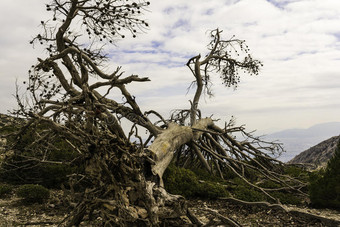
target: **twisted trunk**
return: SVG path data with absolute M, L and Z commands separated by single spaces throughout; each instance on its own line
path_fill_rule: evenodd
M 192 140 L 198 139 L 201 135 L 203 130 L 207 129 L 208 127 L 213 125 L 213 122 L 211 118 L 199 119 L 196 124 L 192 127 L 186 126 L 181 126 L 177 124 L 173 123 L 169 124 L 169 127 L 156 138 L 154 142 L 150 145 L 148 149 L 152 152 L 153 156 L 154 163 L 152 166 L 152 170 L 153 174 L 158 176 L 160 181 L 160 185 L 163 186 L 162 176 L 164 172 L 170 163 L 174 155 L 174 153 L 180 146 L 188 143 Z M 200 129 L 201 131 L 196 131 Z

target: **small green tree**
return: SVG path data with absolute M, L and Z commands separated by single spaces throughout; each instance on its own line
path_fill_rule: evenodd
M 311 202 L 313 206 L 320 207 L 327 207 L 331 208 L 340 209 L 340 150 L 340 139 L 333 157 L 329 161 L 327 165 L 326 169 L 312 175 L 310 179 L 310 185 L 309 190 Z

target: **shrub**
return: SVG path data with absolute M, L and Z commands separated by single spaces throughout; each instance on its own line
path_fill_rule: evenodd
M 22 198 L 25 203 L 33 203 L 37 202 L 38 203 L 42 203 L 46 202 L 49 197 L 49 190 L 44 187 L 40 185 L 39 185 L 28 184 L 20 186 L 17 190 L 17 195 Z
M 204 183 L 200 183 L 197 190 L 197 196 L 201 198 L 215 199 L 219 197 L 225 197 L 229 196 L 229 192 L 226 190 L 224 186 L 216 182 L 202 182 Z
M 0 184 L 0 197 L 3 197 L 9 195 L 12 191 L 13 190 L 12 186 L 6 184 L 2 184 L 1 186 Z
M 284 173 L 291 176 L 299 179 L 303 181 L 307 182 L 309 177 L 309 172 L 301 167 L 297 166 L 289 165 L 287 166 L 285 166 Z
M 188 169 L 177 167 L 172 164 L 167 169 L 163 177 L 166 190 L 173 194 L 178 194 L 183 196 L 187 198 L 191 198 L 196 197 L 213 199 L 219 197 L 224 197 L 230 195 L 221 183 L 210 181 L 199 182 L 198 176 L 192 171 Z
M 23 162 L 30 166 L 29 171 L 25 168 L 12 169 L 12 162 L 19 162 L 19 159 L 16 159 L 3 163 L 3 167 L 8 171 L 0 172 L 0 179 L 4 182 L 11 184 L 29 184 L 29 183 L 42 185 L 48 188 L 60 188 L 61 184 L 66 184 L 68 179 L 67 175 L 79 172 L 80 168 L 75 166 L 71 166 L 64 164 L 60 164 L 40 163 L 36 161 L 28 162 Z
M 164 175 L 164 182 L 166 190 L 173 194 L 177 194 L 182 195 L 187 198 L 192 197 L 196 194 L 199 182 L 197 176 L 191 171 L 187 169 L 177 167 L 173 165 L 170 165 L 167 169 Z
M 246 186 L 242 185 L 238 185 L 235 189 L 233 193 L 235 198 L 242 200 L 251 202 L 266 201 L 267 199 L 266 195 L 265 195 L 261 192 L 255 190 Z
M 48 188 L 60 188 L 61 184 L 67 184 L 68 178 L 67 176 L 75 173 L 79 173 L 84 171 L 81 164 L 81 160 L 79 154 L 62 138 L 57 136 L 55 141 L 53 141 L 53 146 L 48 145 L 48 141 L 43 141 L 34 145 L 31 148 L 30 145 L 33 141 L 32 133 L 34 134 L 33 130 L 36 129 L 37 131 L 45 129 L 48 126 L 40 125 L 35 128 L 30 129 L 24 134 L 15 148 L 15 154 L 6 158 L 2 164 L 0 171 L 0 181 L 1 181 L 11 184 L 37 184 L 42 185 Z M 57 162 L 66 163 L 62 164 L 42 163 L 38 161 L 43 159 Z M 40 152 L 45 146 L 49 146 L 44 153 Z
M 265 188 L 269 188 L 273 189 L 281 187 L 282 186 L 278 183 L 273 181 L 267 180 L 263 182 L 258 185 L 259 186 Z
M 278 192 L 274 192 L 270 193 L 273 197 L 278 198 L 282 204 L 288 204 L 297 205 L 301 205 L 303 203 L 302 199 L 293 193 L 286 192 L 282 192 L 276 191 Z
M 45 164 L 38 168 L 37 167 L 37 171 L 36 176 L 40 178 L 42 180 L 39 183 L 45 187 L 50 188 L 58 188 L 62 185 L 61 184 L 65 183 L 69 180 L 68 179 L 67 175 L 69 175 L 77 172 L 79 168 L 63 164 Z
M 226 181 L 218 177 L 212 175 L 203 169 L 195 169 L 192 171 L 188 169 L 177 167 L 175 165 L 171 164 L 165 172 L 163 177 L 166 190 L 173 194 L 178 194 L 188 198 L 194 198 L 196 197 L 208 199 L 215 199 L 219 197 L 226 197 L 231 195 L 226 188 Z M 238 177 L 231 180 L 233 183 L 228 187 L 235 198 L 242 200 L 251 202 L 264 201 L 273 202 L 265 194 L 251 187 Z M 301 199 L 292 193 L 278 192 L 270 192 L 271 195 L 279 199 L 283 204 L 292 204 L 296 205 L 301 204 Z M 261 183 L 259 186 L 270 188 L 279 188 L 283 186 L 275 182 L 267 180 Z
M 247 185 L 242 179 L 238 178 L 234 178 L 233 181 L 236 186 L 233 186 L 233 189 L 232 194 L 233 194 L 235 198 L 246 201 L 253 202 L 265 201 L 269 202 L 273 202 L 270 198 L 260 191 Z M 276 191 L 269 192 L 269 194 L 275 198 L 279 199 L 281 203 L 285 204 L 289 204 L 298 205 L 302 204 L 302 199 L 298 197 L 298 194 L 290 192 Z M 268 180 L 266 180 L 259 184 L 258 186 L 270 189 L 281 188 L 282 186 L 278 183 Z
M 333 157 L 329 161 L 325 170 L 321 170 L 310 175 L 310 179 L 309 192 L 310 196 L 311 204 L 316 207 L 327 207 L 331 208 L 340 209 L 340 167 L 339 169 L 340 163 L 340 141 L 339 141 L 335 152 Z

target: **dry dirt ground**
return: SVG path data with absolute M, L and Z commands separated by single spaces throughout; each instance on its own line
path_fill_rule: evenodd
M 194 213 L 197 215 L 202 222 L 207 223 L 211 222 L 211 226 L 215 226 L 219 224 L 218 221 L 214 223 L 213 219 L 219 216 L 227 217 L 237 225 L 242 226 L 280 226 L 284 227 L 289 226 L 340 226 L 340 213 L 339 211 L 324 209 L 319 209 L 299 208 L 295 206 L 283 206 L 284 209 L 278 206 L 268 206 L 265 204 L 252 203 L 246 204 L 242 204 L 233 200 L 220 200 L 210 201 L 192 200 L 190 204 Z
M 315 226 L 340 226 L 340 212 L 338 211 L 323 209 L 318 209 L 300 208 L 292 206 L 283 206 L 285 210 L 275 206 L 268 206 L 264 204 L 242 204 L 233 200 L 228 199 L 212 200 L 196 200 L 188 200 L 188 205 L 192 211 L 205 226 L 230 226 L 220 224 L 220 219 L 227 218 L 235 224 L 234 226 Z M 20 200 L 13 195 L 0 200 L 0 227 L 21 226 L 57 226 L 60 221 L 67 217 L 68 213 L 67 209 L 62 204 L 60 198 L 63 196 L 61 191 L 52 191 L 50 200 L 45 204 L 24 205 Z M 84 223 L 82 226 L 91 226 Z

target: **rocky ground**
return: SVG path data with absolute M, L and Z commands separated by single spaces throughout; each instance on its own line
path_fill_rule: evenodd
M 218 222 L 213 223 L 215 218 L 221 216 L 228 218 L 237 226 L 283 226 L 281 227 L 290 226 L 340 226 L 340 212 L 326 209 L 314 209 L 300 208 L 293 206 L 268 206 L 267 204 L 255 203 L 244 204 L 233 200 L 222 200 L 208 201 L 194 200 L 189 202 L 193 211 L 203 223 L 211 223 L 211 226 L 215 226 L 219 224 Z
M 23 226 L 57 226 L 57 224 L 67 216 L 67 210 L 62 206 L 59 198 L 63 195 L 61 191 L 51 191 L 51 199 L 45 204 L 35 204 L 29 205 L 23 204 L 21 200 L 14 195 L 8 196 L 4 198 L 0 199 L 0 227 Z
M 251 203 L 247 204 L 230 199 L 210 200 L 196 200 L 188 200 L 188 205 L 201 222 L 207 226 L 227 226 L 225 225 L 220 225 L 220 220 L 225 218 L 224 222 L 229 221 L 236 226 L 340 226 L 340 212 L 338 211 L 323 209 L 314 209 L 300 208 L 292 206 L 285 206 L 281 207 L 275 206 L 268 206 L 268 204 Z M 61 191 L 52 191 L 52 196 L 48 203 L 42 204 L 25 205 L 17 198 L 13 195 L 6 198 L 0 199 L 0 227 L 11 226 L 57 226 L 60 221 L 67 217 L 68 213 L 67 209 L 60 203 L 60 198 L 63 196 Z M 85 224 L 82 226 L 90 226 Z

